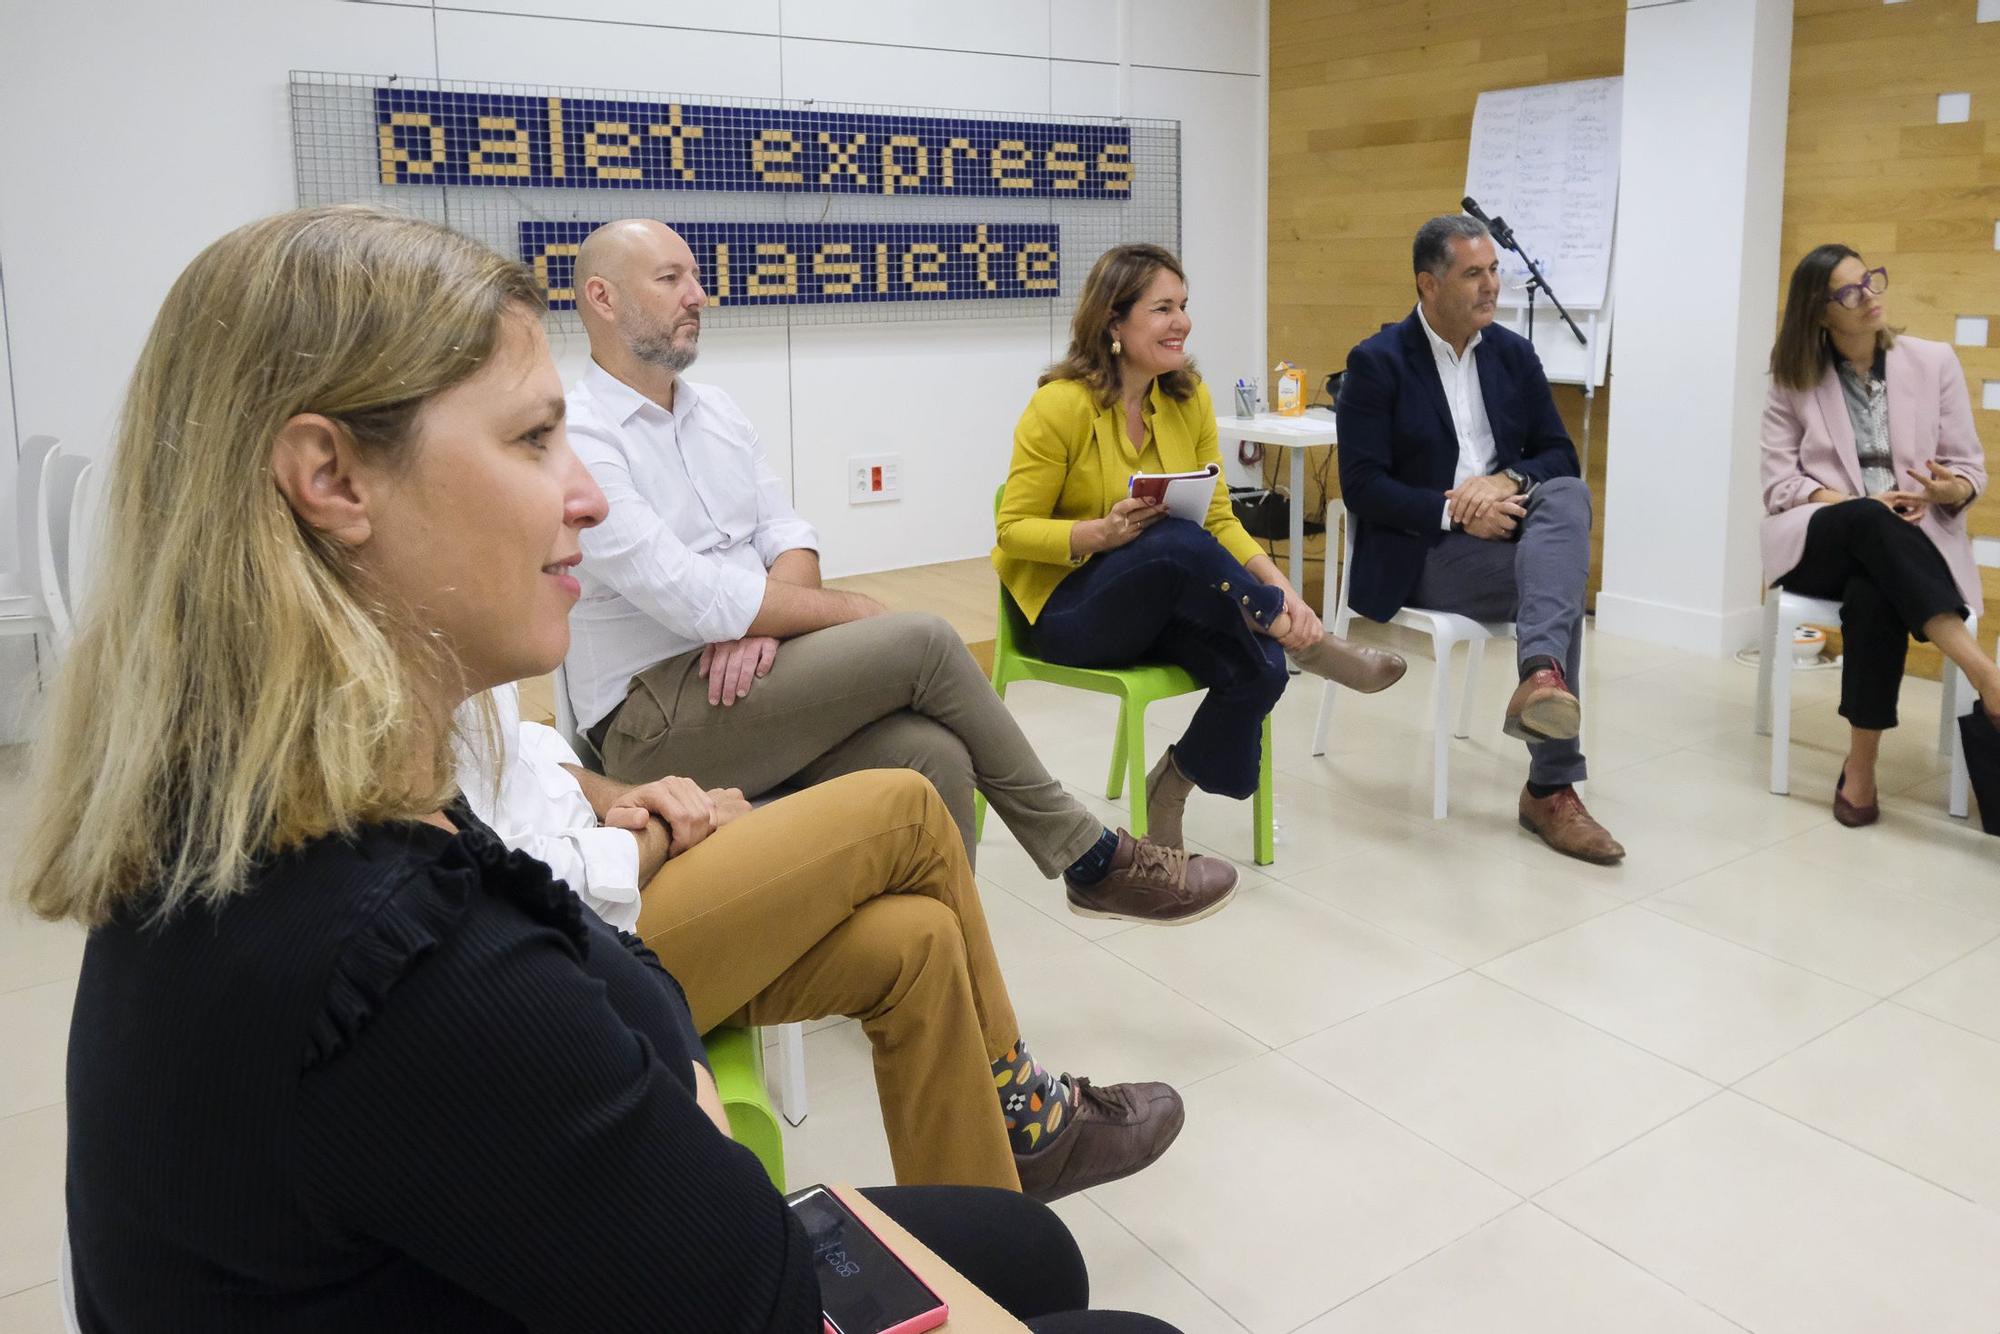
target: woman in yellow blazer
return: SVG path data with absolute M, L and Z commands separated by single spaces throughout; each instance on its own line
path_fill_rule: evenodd
M 1288 652 L 1302 668 L 1362 691 L 1386 689 L 1406 670 L 1402 658 L 1334 638 L 1237 520 L 1219 482 L 1203 525 L 1169 517 L 1163 509 L 1127 495 L 1132 473 L 1189 471 L 1220 462 L 1213 402 L 1184 350 L 1190 324 L 1184 271 L 1172 253 L 1153 245 L 1123 245 L 1107 251 L 1090 271 L 1075 313 L 1067 355 L 1045 373 L 1017 427 L 1009 475 L 999 510 L 993 563 L 1030 625 L 1034 651 L 1048 660 L 1075 666 L 1120 666 L 1147 659 L 1179 664 L 1208 689 L 1182 738 L 1164 754 L 1147 779 L 1149 838 L 1179 848 L 1185 798 L 1193 788 L 1240 799 L 1256 790 L 1260 725 L 1286 687 Z

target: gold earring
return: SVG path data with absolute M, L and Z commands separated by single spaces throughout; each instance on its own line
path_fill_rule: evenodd
M 1115 335 L 1111 341 L 1110 350 L 1112 355 L 1116 356 L 1122 354 L 1122 343 Z

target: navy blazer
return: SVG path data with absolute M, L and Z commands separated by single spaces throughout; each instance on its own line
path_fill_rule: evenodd
M 1459 455 L 1457 436 L 1433 351 L 1415 311 L 1408 318 L 1363 341 L 1350 353 L 1338 395 L 1338 461 L 1343 500 L 1354 528 L 1354 558 L 1348 576 L 1347 603 L 1360 614 L 1385 622 L 1407 603 L 1419 580 L 1428 550 L 1443 539 L 1444 493 L 1453 486 Z M 1558 413 L 1538 356 L 1526 339 L 1497 325 L 1488 327 L 1474 351 L 1482 396 L 1496 443 L 1496 471 L 1514 468 L 1535 484 L 1557 477 L 1581 475 L 1576 454 Z

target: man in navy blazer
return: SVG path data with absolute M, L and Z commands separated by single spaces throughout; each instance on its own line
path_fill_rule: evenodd
M 1589 561 L 1590 495 L 1538 358 L 1527 340 L 1493 324 L 1500 287 L 1496 249 L 1484 223 L 1449 214 L 1424 223 L 1412 248 L 1419 304 L 1409 317 L 1362 342 L 1349 356 L 1338 399 L 1339 470 L 1356 544 L 1346 594 L 1354 611 L 1383 622 L 1407 605 L 1516 624 L 1521 682 L 1505 710 L 1504 731 L 1528 743 L 1531 769 L 1519 803 L 1520 822 L 1559 852 L 1599 863 L 1617 862 L 1625 851 L 1585 809 L 1573 786 L 1587 775 L 1577 738 L 1581 724 L 1578 666 Z

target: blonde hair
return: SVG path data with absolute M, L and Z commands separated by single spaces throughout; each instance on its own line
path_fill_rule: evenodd
M 428 399 L 475 374 L 494 349 L 509 313 L 542 309 L 543 292 L 526 268 L 438 225 L 371 209 L 343 207 L 290 212 L 246 225 L 210 245 L 173 284 L 140 355 L 120 418 L 109 490 L 103 570 L 59 678 L 34 761 L 34 807 L 16 884 L 36 913 L 95 926 L 128 909 L 165 917 L 195 900 L 214 905 L 243 889 L 256 863 L 327 833 L 434 811 L 453 793 L 451 700 L 441 686 L 442 656 L 422 627 L 370 590 L 344 548 L 298 520 L 270 474 L 271 447 L 283 424 L 299 413 L 322 413 L 348 431 L 365 457 L 392 468 L 410 457 L 417 414 Z

